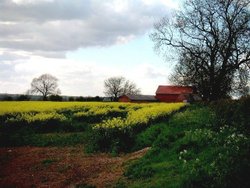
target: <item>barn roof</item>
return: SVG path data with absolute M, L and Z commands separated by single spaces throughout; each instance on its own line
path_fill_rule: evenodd
M 156 92 L 156 94 L 192 94 L 193 92 L 193 87 L 187 86 L 165 86 L 162 85 L 158 86 L 158 88 Z
M 126 96 L 132 101 L 157 101 L 157 100 L 154 95 L 124 95 Z

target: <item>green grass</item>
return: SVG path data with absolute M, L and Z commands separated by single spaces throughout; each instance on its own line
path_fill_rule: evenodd
M 246 187 L 250 184 L 246 174 L 250 173 L 250 162 L 248 153 L 250 146 L 249 136 L 241 132 L 241 129 L 233 128 L 222 124 L 218 124 L 218 117 L 213 110 L 207 107 L 191 106 L 186 111 L 176 114 L 167 122 L 154 125 L 138 135 L 136 146 L 139 148 L 145 146 L 152 146 L 152 148 L 144 157 L 130 165 L 127 169 L 124 175 L 128 179 L 122 179 L 117 185 L 125 184 L 129 187 L 153 187 L 157 188 L 166 187 Z
M 41 147 L 50 146 L 74 146 L 80 144 L 85 144 L 87 139 L 88 133 L 89 132 L 76 132 L 62 133 L 64 132 L 56 133 L 48 133 L 44 134 L 38 133 L 34 133 L 32 130 L 24 129 L 11 134 L 7 133 L 1 133 L 0 138 L 0 146 L 23 146 L 27 145 L 32 146 L 37 146 Z
M 57 161 L 58 160 L 52 159 L 45 159 L 41 162 L 42 164 L 42 165 L 46 166 L 46 167 Z

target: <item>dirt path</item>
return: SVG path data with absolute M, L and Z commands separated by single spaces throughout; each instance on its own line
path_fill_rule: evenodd
M 5 148 L 0 148 L 0 187 L 54 187 L 52 188 L 61 187 L 84 187 L 84 185 L 91 185 L 97 187 L 109 187 L 115 183 L 122 175 L 124 170 L 124 164 L 131 160 L 137 159 L 143 156 L 147 152 L 149 148 L 146 148 L 140 151 L 116 157 L 112 157 L 107 154 L 94 154 L 90 155 L 84 154 L 82 145 L 75 147 L 48 147 L 44 148 L 38 147 L 27 147 Z

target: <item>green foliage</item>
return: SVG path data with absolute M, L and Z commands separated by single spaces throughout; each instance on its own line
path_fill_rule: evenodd
M 31 98 L 27 95 L 22 95 L 18 96 L 16 100 L 19 101 L 29 101 L 30 99 Z
M 250 141 L 248 134 L 236 126 L 231 124 L 225 125 L 218 125 L 218 122 L 222 122 L 219 115 L 215 113 L 211 109 L 207 107 L 192 106 L 183 112 L 176 114 L 165 124 L 160 124 L 159 127 L 152 126 L 137 136 L 137 141 L 149 144 L 152 140 L 152 149 L 141 159 L 129 166 L 125 174 L 130 179 L 127 181 L 128 187 L 249 187 L 250 183 L 248 176 L 250 172 L 250 159 L 249 155 Z M 148 143 L 144 141 L 148 137 L 150 141 Z M 242 101 L 238 101 L 238 105 L 242 105 Z M 244 110 L 238 112 L 244 113 Z
M 95 125 L 93 131 L 93 135 L 90 136 L 87 148 L 87 151 L 91 152 L 96 151 L 102 151 L 115 153 L 120 152 L 124 152 L 132 151 L 135 147 L 136 135 L 144 130 L 153 123 L 168 117 L 172 113 L 180 108 L 186 105 L 182 103 L 176 103 L 174 104 L 154 104 L 146 108 L 144 107 L 134 110 L 130 110 L 126 118 L 116 117 L 110 119 L 104 120 L 100 123 Z M 136 147 L 140 147 L 138 143 Z
M 74 97 L 70 97 L 69 96 L 68 101 L 75 101 L 75 98 Z
M 135 145 L 135 150 L 137 150 L 146 147 L 152 146 L 152 145 L 155 141 L 157 139 L 158 135 L 160 135 L 164 128 L 164 125 L 166 125 L 162 123 L 160 124 L 156 124 L 152 126 L 151 126 L 144 131 L 140 133 L 136 136 Z
M 227 127 L 225 127 L 218 133 L 214 132 L 212 141 L 207 144 L 206 150 L 202 150 L 194 155 L 193 158 L 186 159 L 185 156 L 180 156 L 179 158 L 186 161 L 184 169 L 186 175 L 182 182 L 185 187 L 198 187 L 196 186 L 205 187 L 248 187 L 250 182 L 246 174 L 250 174 L 249 156 L 248 152 L 249 152 L 250 145 L 249 138 L 242 134 L 236 133 L 235 130 L 231 130 Z M 200 141 L 206 142 L 206 138 L 200 138 Z M 209 185 L 204 183 L 209 181 L 210 183 Z
M 0 147 L 7 146 L 24 146 L 26 145 L 43 147 L 46 146 L 74 146 L 78 144 L 85 144 L 88 136 L 88 131 L 84 132 L 62 133 L 51 133 L 41 134 L 35 133 L 32 129 L 26 128 L 22 128 L 17 131 L 13 132 L 9 133 L 11 132 L 0 133 Z
M 13 97 L 9 96 L 6 96 L 1 100 L 6 101 L 13 101 Z
M 127 172 L 125 173 L 125 177 L 126 176 L 131 179 L 145 179 L 150 178 L 154 175 L 155 171 L 153 167 L 152 169 L 152 166 L 143 166 L 139 163 L 135 163 L 133 166 L 133 168 L 129 168 Z
M 48 99 L 50 101 L 62 101 L 63 99 L 61 96 L 57 95 L 50 95 Z
M 44 159 L 42 162 L 43 165 L 48 166 L 53 163 L 57 161 L 54 159 Z
M 215 102 L 214 102 L 210 105 L 211 107 L 215 112 L 218 118 L 218 125 L 221 126 L 228 125 L 238 128 L 236 129 L 241 129 L 248 132 L 249 135 L 250 131 L 250 96 L 246 97 L 244 97 L 239 100 L 222 100 Z
M 95 186 L 86 184 L 85 183 L 83 184 L 78 184 L 74 187 L 79 188 L 95 188 Z
M 114 154 L 116 154 L 120 152 L 130 152 L 134 145 L 134 141 L 135 133 L 128 128 L 126 129 L 121 130 L 118 128 L 108 129 L 102 128 L 98 128 L 100 129 L 94 129 L 89 136 L 87 145 L 86 146 L 86 151 L 89 152 L 99 152 L 97 151 L 106 152 L 110 152 Z

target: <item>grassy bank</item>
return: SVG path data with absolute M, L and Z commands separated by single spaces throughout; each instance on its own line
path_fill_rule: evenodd
M 167 122 L 154 125 L 150 127 L 145 131 L 138 135 L 137 140 L 138 147 L 152 145 L 151 150 L 143 158 L 129 166 L 124 175 L 126 177 L 118 182 L 117 187 L 198 187 L 249 187 L 250 183 L 248 176 L 250 172 L 250 155 L 249 157 L 250 141 L 248 132 L 249 122 L 248 120 L 250 111 L 245 110 L 250 107 L 249 98 L 238 101 L 223 101 L 204 107 L 204 105 L 200 106 L 192 106 L 183 112 L 176 114 Z M 237 105 L 232 109 L 232 104 Z

